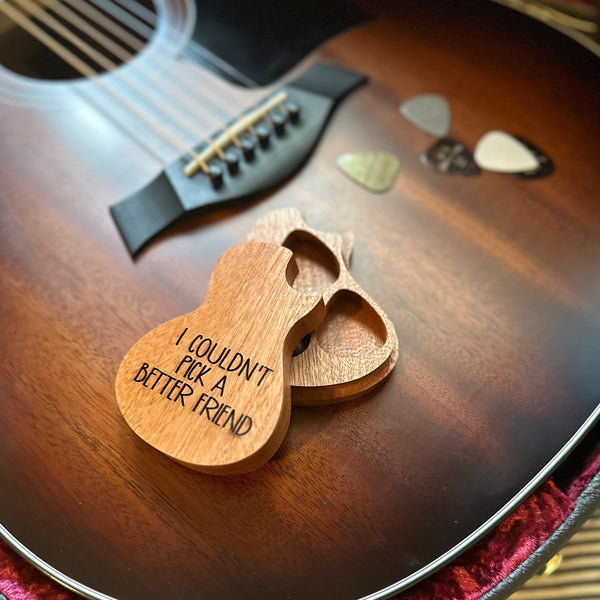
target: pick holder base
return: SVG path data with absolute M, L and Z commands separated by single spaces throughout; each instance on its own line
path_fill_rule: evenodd
M 383 382 L 394 368 L 398 357 L 398 341 L 394 327 L 387 315 L 352 277 L 348 268 L 354 243 L 354 234 L 325 233 L 310 228 L 299 210 L 289 208 L 269 213 L 257 222 L 248 236 L 248 240 L 277 243 L 291 249 L 301 269 L 295 285 L 301 292 L 322 294 L 327 310 L 327 316 L 311 335 L 307 346 L 292 358 L 291 382 L 292 386 L 292 403 L 299 405 L 319 405 L 348 400 L 366 392 Z

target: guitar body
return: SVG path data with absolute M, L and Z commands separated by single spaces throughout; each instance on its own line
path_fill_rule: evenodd
M 148 183 L 178 153 L 90 82 L 30 83 L 3 73 L 0 152 L 1 209 L 0 458 L 0 521 L 4 538 L 44 569 L 89 597 L 127 599 L 277 599 L 388 597 L 431 572 L 491 528 L 546 477 L 598 418 L 600 391 L 600 175 L 596 153 L 599 132 L 600 65 L 595 57 L 554 31 L 493 4 L 408 1 L 397 8 L 400 17 L 373 21 L 336 37 L 306 59 L 298 71 L 319 60 L 365 73 L 370 81 L 342 102 L 309 162 L 288 184 L 239 208 L 189 218 L 157 238 L 132 261 L 109 214 L 109 207 Z M 398 335 L 400 354 L 395 370 L 383 386 L 353 401 L 324 407 L 292 407 L 290 429 L 274 458 L 258 470 L 240 476 L 216 477 L 190 470 L 149 447 L 132 432 L 120 414 L 114 387 L 118 366 L 129 348 L 149 330 L 200 305 L 218 256 L 245 239 L 253 224 L 268 211 L 292 206 L 300 209 L 315 230 L 356 233 L 352 275 L 390 317 Z M 452 107 L 451 135 L 472 148 L 485 132 L 497 129 L 524 136 L 551 155 L 557 171 L 544 179 L 524 179 L 486 172 L 474 177 L 448 176 L 422 164 L 420 157 L 436 140 L 412 126 L 397 111 L 401 101 L 428 91 L 446 95 Z M 138 60 L 167 60 L 197 77 L 204 110 L 223 121 L 266 94 L 234 87 L 196 66 L 176 65 L 179 41 L 168 55 L 151 48 Z M 363 151 L 388 151 L 402 163 L 393 190 L 372 195 L 339 172 L 334 164 L 339 154 Z M 200 116 L 199 124 L 211 132 L 215 126 Z

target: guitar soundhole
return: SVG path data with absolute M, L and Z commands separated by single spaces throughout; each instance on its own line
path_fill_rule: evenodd
M 111 0 L 59 0 L 52 2 L 45 0 L 37 5 L 32 4 L 32 0 L 4 0 L 15 10 L 25 17 L 29 23 L 42 31 L 97 73 L 102 73 L 127 62 L 142 50 L 154 33 L 157 17 L 154 4 L 149 0 L 124 0 L 122 5 Z M 36 79 L 49 80 L 69 80 L 85 77 L 80 71 L 64 59 L 23 25 L 5 12 L 0 12 L 0 65 L 20 75 Z M 89 49 L 103 57 L 99 63 L 90 56 Z

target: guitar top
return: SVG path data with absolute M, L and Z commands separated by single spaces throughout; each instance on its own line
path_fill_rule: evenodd
M 94 81 L 33 81 L 0 68 L 1 293 L 0 374 L 0 534 L 40 567 L 87 597 L 144 600 L 387 598 L 431 573 L 489 530 L 533 490 L 588 431 L 600 413 L 600 174 L 596 152 L 600 131 L 600 64 L 597 58 L 554 30 L 495 4 L 464 0 L 456 3 L 411 1 L 384 10 L 399 12 L 346 31 L 323 44 L 273 89 L 296 77 L 318 61 L 363 74 L 369 79 L 339 103 L 310 159 L 290 181 L 242 205 L 222 206 L 205 215 L 190 215 L 156 237 L 132 260 L 111 217 L 110 208 L 149 184 L 182 153 Z M 293 406 L 289 430 L 275 456 L 258 470 L 235 476 L 215 476 L 193 471 L 151 448 L 130 429 L 120 413 L 114 386 L 117 370 L 127 351 L 148 331 L 201 305 L 217 258 L 244 240 L 256 222 L 270 211 L 291 207 L 299 209 L 316 231 L 356 234 L 351 274 L 388 316 L 398 336 L 399 356 L 392 374 L 381 386 L 351 401 L 331 406 Z M 472 151 L 483 134 L 499 129 L 532 142 L 551 157 L 556 170 L 546 177 L 526 178 L 486 171 L 470 176 L 440 172 L 420 159 L 438 140 L 409 123 L 398 110 L 403 101 L 423 93 L 443 94 L 451 107 L 450 135 Z M 263 100 L 271 89 L 243 89 L 178 56 L 189 32 L 187 6 L 162 2 L 156 37 L 121 73 L 132 73 L 139 62 L 182 77 L 198 110 L 194 123 L 206 133 Z M 335 164 L 342 154 L 383 151 L 398 158 L 400 165 L 392 190 L 375 195 L 342 173 Z M 101 76 L 127 96 L 117 72 Z M 193 133 L 183 130 L 185 145 L 198 143 Z M 177 113 L 187 115 L 192 110 L 171 100 Z

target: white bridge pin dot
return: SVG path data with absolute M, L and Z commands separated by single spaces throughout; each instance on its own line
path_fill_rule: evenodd
M 474 159 L 477 165 L 482 169 L 490 171 L 505 173 L 520 173 L 534 170 L 540 168 L 540 163 L 532 152 L 520 141 L 505 132 L 496 130 L 488 132 L 480 139 L 475 148 Z

